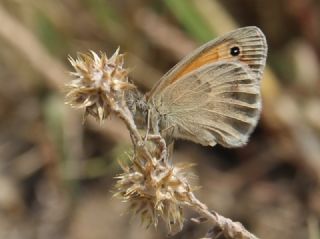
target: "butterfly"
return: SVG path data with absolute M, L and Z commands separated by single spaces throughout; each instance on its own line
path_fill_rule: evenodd
M 254 26 L 250 26 L 235 30 L 223 36 L 208 42 L 192 52 L 165 74 L 147 94 L 143 96 L 136 106 L 137 110 L 135 116 L 143 115 L 144 123 L 147 117 L 153 134 L 160 134 L 166 138 L 185 139 L 207 146 L 213 146 L 217 144 L 227 147 L 239 147 L 246 144 L 259 119 L 261 110 L 261 100 L 260 85 L 267 56 L 267 45 L 265 36 L 259 28 Z

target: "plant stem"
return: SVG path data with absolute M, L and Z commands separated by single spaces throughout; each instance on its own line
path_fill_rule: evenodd
M 196 210 L 199 214 L 203 216 L 213 223 L 213 225 L 219 227 L 222 231 L 224 235 L 230 238 L 237 239 L 258 239 L 258 237 L 257 237 L 245 229 L 241 223 L 232 221 L 232 220 L 222 216 L 216 212 L 214 211 L 210 211 L 207 206 L 197 199 L 194 194 L 190 191 L 189 196 L 191 202 L 192 203 L 188 206 Z

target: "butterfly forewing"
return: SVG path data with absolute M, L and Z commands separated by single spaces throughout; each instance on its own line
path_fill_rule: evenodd
M 265 37 L 261 30 L 253 25 L 248 27 L 240 28 L 221 37 L 208 42 L 197 49 L 183 59 L 162 77 L 158 83 L 153 88 L 148 95 L 148 98 L 151 98 L 173 82 L 179 80 L 183 75 L 187 74 L 204 65 L 222 61 L 229 61 L 241 63 L 249 67 L 254 75 L 260 79 L 261 79 L 267 56 L 267 45 Z M 239 55 L 232 54 L 232 49 L 236 49 L 239 48 Z

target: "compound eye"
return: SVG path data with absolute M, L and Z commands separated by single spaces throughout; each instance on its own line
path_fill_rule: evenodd
M 240 53 L 240 48 L 237 46 L 235 46 L 230 49 L 230 54 L 233 56 L 238 56 Z

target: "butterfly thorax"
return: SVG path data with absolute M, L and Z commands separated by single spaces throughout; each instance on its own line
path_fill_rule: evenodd
M 172 125 L 168 123 L 167 116 L 163 110 L 159 109 L 162 107 L 157 104 L 151 100 L 147 100 L 145 96 L 140 92 L 136 88 L 126 94 L 126 103 L 134 119 L 136 125 L 138 129 L 145 130 L 149 127 L 149 132 L 153 134 L 163 134 L 163 130 L 168 128 L 168 127 L 172 128 Z M 149 119 L 149 124 L 147 123 Z
M 164 107 L 163 107 L 161 98 L 156 101 L 155 103 L 152 99 L 148 101 L 149 110 L 150 130 L 153 134 L 159 134 L 167 140 L 171 137 L 175 128 L 175 125 L 171 119 L 170 121 L 170 112 Z
M 126 103 L 134 119 L 136 125 L 138 129 L 145 129 L 147 128 L 148 108 L 149 108 L 145 98 L 143 94 L 136 89 L 134 89 L 126 93 L 126 97 L 125 95 Z

